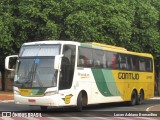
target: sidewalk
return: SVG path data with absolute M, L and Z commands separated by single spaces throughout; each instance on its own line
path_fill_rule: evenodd
M 6 92 L 0 91 L 0 101 L 7 100 L 13 100 L 13 92 Z

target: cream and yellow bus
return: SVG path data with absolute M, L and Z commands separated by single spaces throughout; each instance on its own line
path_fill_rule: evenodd
M 92 43 L 82 43 L 70 41 L 43 41 L 24 43 L 20 50 L 19 55 L 10 56 L 6 57 L 5 63 L 6 69 L 11 70 L 15 69 L 10 68 L 9 62 L 11 57 L 18 57 L 16 65 L 14 81 L 14 100 L 16 104 L 37 105 L 43 110 L 46 110 L 50 106 L 58 107 L 73 106 L 76 110 L 81 111 L 83 107 L 87 105 L 94 104 L 116 102 L 120 102 L 124 101 L 129 103 L 131 105 L 141 104 L 144 99 L 148 99 L 154 96 L 154 69 L 153 58 L 151 54 L 143 53 L 139 53 L 128 51 L 124 48 L 91 42 Z

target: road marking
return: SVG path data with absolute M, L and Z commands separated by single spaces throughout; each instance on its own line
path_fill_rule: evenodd
M 120 119 L 120 120 L 134 120 L 132 118 L 131 119 L 129 119 L 129 117 L 113 117 L 113 118 L 115 118 L 115 119 Z M 111 117 L 112 118 L 112 117 Z
M 151 117 L 135 117 L 135 119 L 139 119 L 148 120 L 158 120 L 158 119 Z
M 60 117 L 53 117 L 51 118 L 57 120 L 57 119 L 58 118 L 58 120 L 64 120 L 64 119 L 67 120 L 72 120 L 70 119 L 75 120 L 73 119 L 78 120 L 86 120 L 86 117 L 76 117 L 69 116 L 65 117 L 61 117 L 59 118 Z M 67 118 L 69 119 L 66 119 Z
M 152 112 L 148 110 L 154 107 L 159 106 L 160 106 L 160 105 L 154 105 L 149 107 L 145 110 L 150 112 Z
M 23 117 L 23 119 L 26 118 L 26 120 L 41 120 L 41 118 L 31 117 Z M 45 120 L 45 118 L 44 116 L 42 120 L 44 119 Z
M 65 119 L 66 120 L 66 117 L 43 117 L 43 118 L 48 118 L 49 120 L 64 120 Z M 69 118 L 69 117 L 68 117 Z M 43 119 L 42 119 L 43 120 Z M 45 120 L 45 119 L 44 119 Z M 46 120 L 47 120 L 47 119 Z

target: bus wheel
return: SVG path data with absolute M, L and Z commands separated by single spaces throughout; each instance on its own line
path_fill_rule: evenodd
M 142 104 L 142 103 L 144 99 L 144 92 L 141 90 L 137 99 L 136 105 L 137 104 L 138 105 Z
M 82 92 L 80 92 L 78 96 L 77 101 L 76 111 L 81 112 L 82 111 L 83 103 Z
M 40 106 L 41 110 L 44 110 L 42 111 L 47 110 L 47 106 Z
M 131 101 L 128 103 L 132 106 L 134 106 L 136 104 L 137 100 L 137 95 L 135 90 L 133 91 L 132 92 L 131 97 Z

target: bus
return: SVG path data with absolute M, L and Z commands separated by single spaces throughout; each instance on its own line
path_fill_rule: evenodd
M 95 104 L 103 103 L 120 102 L 126 102 L 130 105 L 136 105 L 141 104 L 143 100 L 148 99 L 154 96 L 154 67 L 153 58 L 151 54 L 145 53 L 139 53 L 126 50 L 125 48 L 102 44 L 93 42 L 89 42 L 83 43 L 72 41 L 67 41 L 54 40 L 50 41 L 40 41 L 25 43 L 22 45 L 20 51 L 18 55 L 7 56 L 5 60 L 5 65 L 7 70 L 15 70 L 14 83 L 14 100 L 16 104 L 35 105 L 40 106 L 40 109 L 45 110 L 50 106 L 59 107 L 72 107 L 76 109 L 73 109 L 79 111 L 83 110 L 83 107 L 88 105 Z M 16 65 L 15 69 L 11 68 L 9 64 L 12 57 L 17 57 Z

